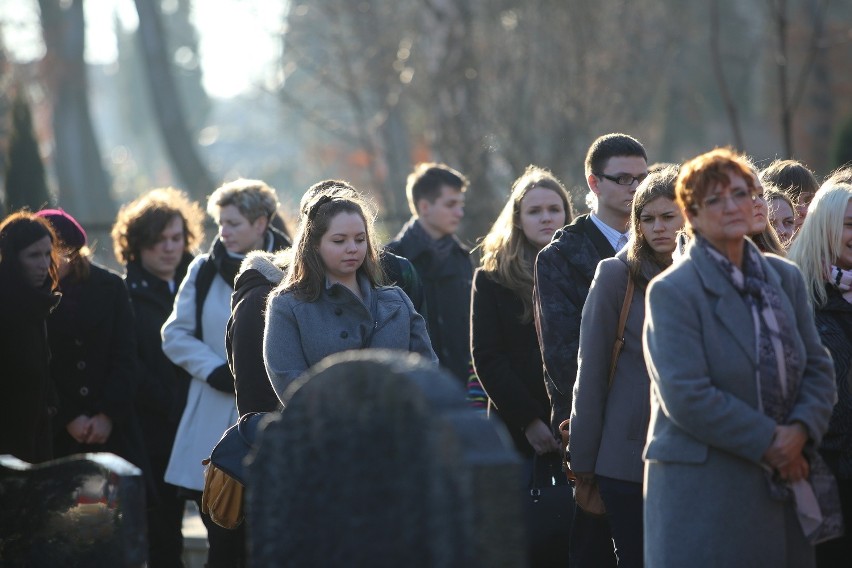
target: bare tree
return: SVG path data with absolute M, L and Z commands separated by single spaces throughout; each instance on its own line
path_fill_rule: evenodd
M 824 23 L 830 0 L 818 0 L 812 3 L 807 11 L 811 21 L 805 53 L 798 74 L 793 72 L 793 56 L 789 49 L 789 41 L 791 12 L 787 0 L 767 0 L 768 12 L 772 23 L 776 46 L 775 61 L 777 73 L 779 104 L 779 118 L 786 156 L 794 156 L 794 149 L 793 123 L 795 114 L 800 105 L 812 74 L 815 68 L 815 63 L 824 43 Z
M 110 195 L 110 181 L 103 166 L 90 114 L 87 81 L 87 69 L 84 61 L 85 25 L 82 0 L 39 0 L 41 22 L 46 50 L 42 68 L 45 82 L 51 97 L 54 143 L 53 161 L 59 186 L 59 203 L 84 223 L 106 223 L 111 221 L 115 213 L 115 206 Z
M 739 114 L 738 107 L 735 101 L 727 80 L 723 58 L 721 51 L 720 13 L 719 0 L 712 0 L 710 6 L 710 52 L 713 70 L 734 139 L 735 147 L 742 151 L 746 151 Z
M 214 190 L 216 185 L 197 151 L 197 146 L 191 135 L 181 100 L 172 71 L 158 0 L 135 0 L 139 21 L 138 32 L 148 75 L 148 83 L 158 125 L 173 168 L 190 194 L 195 198 L 200 200 Z

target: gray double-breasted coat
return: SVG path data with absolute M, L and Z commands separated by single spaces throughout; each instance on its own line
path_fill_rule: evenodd
M 309 368 L 331 354 L 352 349 L 373 348 L 399 350 L 418 353 L 437 365 L 437 358 L 432 348 L 424 320 L 414 309 L 410 300 L 401 289 L 395 286 L 372 288 L 364 277 L 358 277 L 363 301 L 350 290 L 339 283 L 327 285 L 316 302 L 299 299 L 292 291 L 270 294 L 264 330 L 264 360 L 269 378 L 278 397 L 282 398 L 288 386 Z M 376 295 L 375 314 L 371 314 L 372 296 Z
M 776 423 L 758 409 L 754 323 L 750 309 L 709 255 L 692 242 L 681 260 L 653 281 L 648 290 L 643 338 L 647 365 L 652 384 L 650 428 L 645 453 L 645 565 L 650 566 L 801 567 L 814 565 L 813 552 L 798 523 L 792 502 L 772 501 L 760 459 L 771 443 Z M 782 307 L 793 327 L 797 356 L 805 363 L 797 400 L 786 422 L 800 421 L 808 430 L 811 443 L 818 444 L 826 428 L 836 397 L 832 363 L 817 334 L 803 279 L 795 265 L 771 254 L 760 258 L 771 285 L 781 291 Z

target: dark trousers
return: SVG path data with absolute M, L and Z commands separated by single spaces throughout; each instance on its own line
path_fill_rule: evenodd
M 183 568 L 182 554 L 183 546 L 182 526 L 185 507 L 185 500 L 178 495 L 178 488 L 161 480 L 155 483 L 157 492 L 156 497 L 152 499 L 147 512 L 148 536 L 148 568 Z
M 208 550 L 207 568 L 241 568 L 247 566 L 246 555 L 246 542 L 245 521 L 236 529 L 226 529 L 213 522 L 209 516 L 201 512 L 201 491 L 192 491 L 193 498 L 198 508 L 202 522 L 207 530 Z
M 617 562 L 614 551 L 609 524 L 605 517 L 598 517 L 584 512 L 580 507 L 575 504 L 569 549 L 569 568 L 616 568 Z
M 598 485 L 604 502 L 615 548 L 619 568 L 641 568 L 643 564 L 643 491 L 641 483 L 631 482 L 597 475 Z

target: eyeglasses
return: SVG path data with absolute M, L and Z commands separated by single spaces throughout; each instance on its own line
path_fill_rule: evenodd
M 736 207 L 755 201 L 757 197 L 756 194 L 744 189 L 737 189 L 731 192 L 714 194 L 708 197 L 702 202 L 702 207 L 706 209 L 718 210 L 723 208 L 727 200 L 730 199 Z
M 598 174 L 597 173 L 598 177 L 604 178 L 613 182 L 619 185 L 628 186 L 632 185 L 634 181 L 639 184 L 647 177 L 648 173 L 644 173 L 637 176 L 633 176 L 629 174 L 621 174 L 617 176 L 613 176 L 605 174 Z

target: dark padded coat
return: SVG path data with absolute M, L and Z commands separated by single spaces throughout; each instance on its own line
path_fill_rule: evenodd
M 850 385 L 850 371 L 852 371 L 852 305 L 843 298 L 834 286 L 827 286 L 828 300 L 824 306 L 816 310 L 815 317 L 818 332 L 823 344 L 830 352 L 834 365 L 838 399 L 832 413 L 828 431 L 823 438 L 821 450 L 835 454 L 836 459 L 826 460 L 836 467 L 835 475 L 845 480 L 852 480 L 852 385 Z
M 269 381 L 263 359 L 264 314 L 269 293 L 283 278 L 284 272 L 274 263 L 274 254 L 260 251 L 253 251 L 246 256 L 236 279 L 231 301 L 231 314 L 227 324 L 225 341 L 228 363 L 234 377 L 237 409 L 241 416 L 249 412 L 267 412 L 276 410 L 279 406 L 279 401 Z
M 612 257 L 616 252 L 588 215 L 576 218 L 571 224 L 556 232 L 551 243 L 542 249 L 537 257 L 535 266 L 534 309 L 535 319 L 545 370 L 545 382 L 551 403 L 551 424 L 555 432 L 561 422 L 569 418 L 572 404 L 572 391 L 576 378 L 582 310 L 599 262 L 604 258 Z

